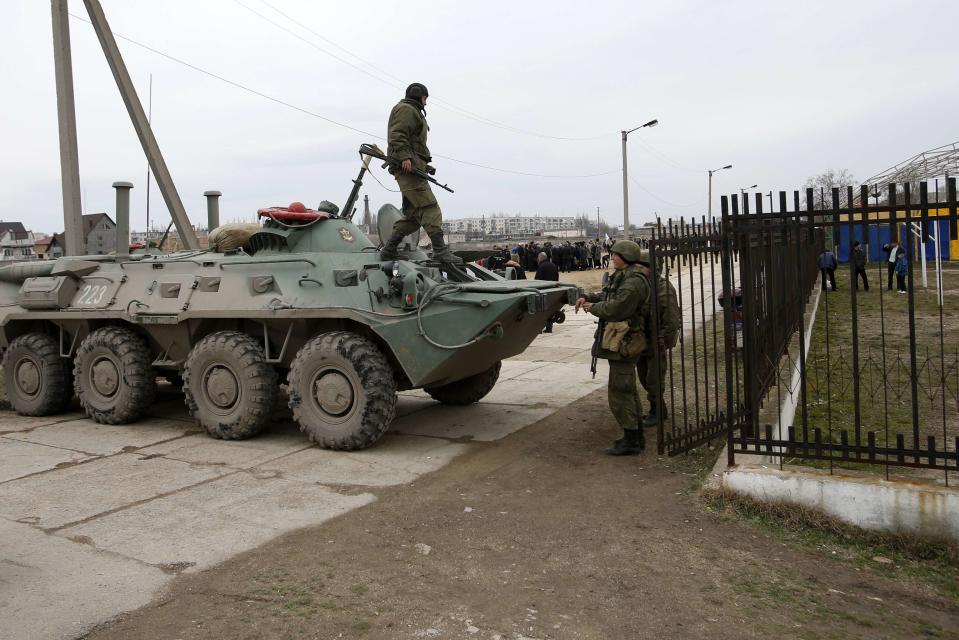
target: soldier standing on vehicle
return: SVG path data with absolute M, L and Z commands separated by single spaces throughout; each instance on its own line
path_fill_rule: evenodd
M 642 257 L 640 247 L 633 241 L 623 240 L 615 243 L 611 249 L 612 261 L 615 271 L 605 292 L 594 292 L 578 299 L 575 306 L 576 313 L 581 308 L 600 319 L 603 332 L 596 337 L 600 342 L 595 356 L 609 361 L 608 400 L 611 412 L 623 431 L 623 437 L 617 440 L 605 451 L 610 455 L 637 455 L 645 448 L 645 439 L 640 425 L 641 405 L 636 382 L 636 365 L 639 357 L 646 347 L 645 329 L 650 311 L 650 287 L 638 264 Z
M 380 260 L 395 260 L 398 256 L 398 247 L 403 238 L 423 228 L 431 241 L 434 260 L 461 265 L 463 261 L 451 252 L 445 242 L 442 226 L 442 212 L 427 180 L 414 174 L 414 169 L 432 174 L 435 170 L 427 164 L 432 160 L 427 144 L 428 127 L 425 115 L 425 106 L 429 95 L 426 87 L 418 82 L 407 86 L 405 97 L 392 109 L 388 124 L 388 156 L 399 164 L 399 169 L 390 168 L 402 193 L 402 209 L 405 217 L 395 222 L 391 236 L 380 253 Z
M 647 393 L 647 398 L 650 408 L 649 414 L 642 421 L 643 428 L 657 425 L 659 420 L 667 417 L 664 394 L 669 350 L 677 344 L 682 324 L 682 317 L 676 291 L 671 282 L 661 274 L 656 284 L 657 304 L 657 344 L 655 349 L 651 340 L 637 362 L 637 374 L 640 382 Z M 638 262 L 648 279 L 654 277 L 649 262 L 645 260 Z M 652 313 L 647 317 L 646 336 L 653 336 Z M 657 375 L 657 351 L 659 363 Z

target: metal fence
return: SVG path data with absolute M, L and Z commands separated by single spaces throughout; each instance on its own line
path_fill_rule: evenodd
M 839 466 L 914 467 L 948 472 L 959 470 L 959 347 L 953 337 L 959 335 L 959 268 L 949 268 L 950 248 L 957 231 L 956 179 L 947 179 L 946 202 L 931 202 L 926 184 L 889 185 L 882 193 L 832 189 L 830 209 L 814 209 L 814 191 L 779 193 L 778 208 L 764 212 L 762 197 L 757 193 L 753 209 L 736 195 L 721 198 L 722 218 L 720 225 L 685 224 L 661 226 L 649 244 L 655 283 L 667 278 L 683 286 L 684 340 L 667 354 L 667 401 L 677 408 L 660 425 L 660 451 L 673 455 L 725 435 L 732 464 L 737 454 L 760 454 L 788 461 Z M 826 248 L 836 257 L 835 290 L 818 261 Z M 897 241 L 901 249 L 902 294 L 889 249 Z

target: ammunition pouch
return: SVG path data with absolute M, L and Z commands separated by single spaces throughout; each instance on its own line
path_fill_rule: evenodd
M 615 353 L 625 359 L 637 359 L 646 348 L 647 344 L 643 331 L 631 329 L 627 321 L 606 323 L 601 342 L 601 346 L 603 350 Z

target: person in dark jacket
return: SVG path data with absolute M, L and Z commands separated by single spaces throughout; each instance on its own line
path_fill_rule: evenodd
M 902 250 L 898 242 L 893 241 L 883 245 L 882 250 L 888 253 L 887 264 L 887 276 L 888 274 L 887 290 L 892 290 L 893 284 L 893 277 L 896 267 L 897 259 Z
M 859 287 L 859 277 L 861 276 L 863 282 L 864 290 L 868 293 L 869 287 L 866 269 L 866 255 L 862 250 L 860 241 L 855 241 L 852 246 L 852 260 L 854 271 L 854 284 L 857 291 Z
M 546 252 L 541 252 L 538 256 L 538 264 L 535 276 L 535 280 L 555 281 L 559 281 L 559 272 L 557 267 L 547 256 Z M 553 322 L 550 318 L 547 322 L 544 333 L 552 333 Z
M 894 267 L 897 281 L 897 287 L 898 293 L 903 294 L 908 293 L 907 286 L 907 276 L 909 272 L 909 265 L 906 253 L 900 247 L 896 247 L 898 248 L 896 260 Z
M 836 290 L 835 276 L 834 273 L 837 266 L 838 262 L 835 256 L 829 249 L 825 249 L 820 255 L 818 259 L 818 264 L 822 277 L 822 290 L 827 290 L 827 277 L 828 277 L 832 290 Z

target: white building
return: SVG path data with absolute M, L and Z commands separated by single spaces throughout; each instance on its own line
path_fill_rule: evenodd
M 32 231 L 27 231 L 21 222 L 0 222 L 0 261 L 21 261 L 38 259 L 35 250 L 36 237 Z
M 528 216 L 497 214 L 486 216 L 445 220 L 443 224 L 445 233 L 460 233 L 468 235 L 474 235 L 523 237 L 551 231 L 573 229 L 577 228 L 577 218 L 572 216 L 565 217 L 557 216 Z

